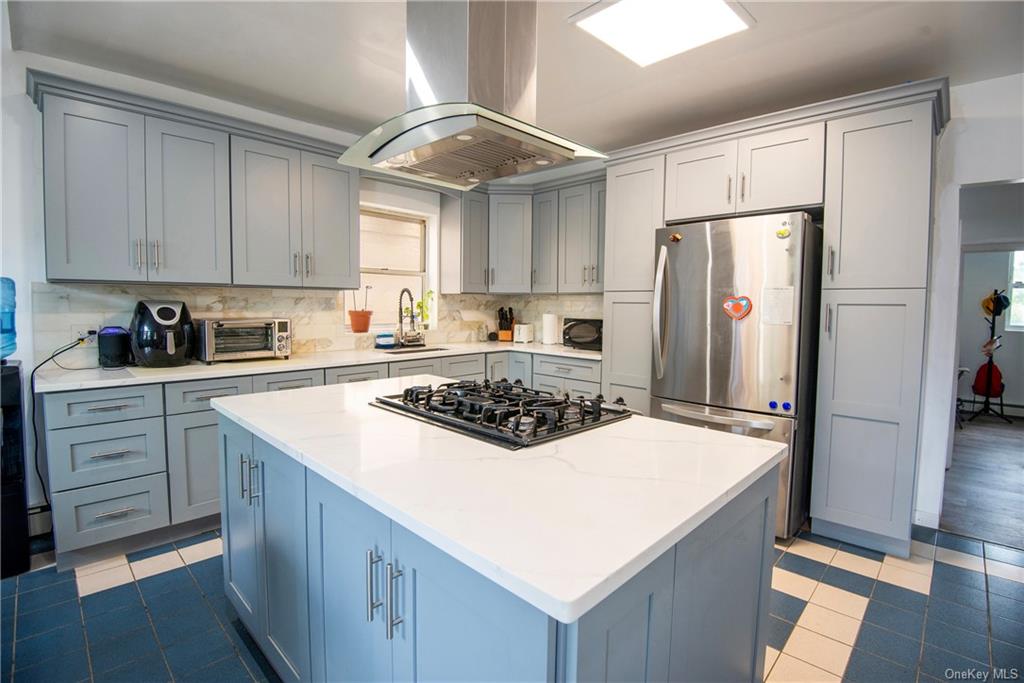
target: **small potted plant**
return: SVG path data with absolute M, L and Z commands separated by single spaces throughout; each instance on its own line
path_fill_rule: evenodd
M 367 309 L 368 296 L 368 292 L 372 285 L 366 285 L 364 289 L 364 307 L 361 309 L 356 309 L 356 295 L 355 291 L 352 292 L 353 300 L 353 308 L 348 310 L 348 314 L 353 333 L 363 333 L 368 332 L 373 311 Z
M 424 328 L 429 327 L 429 317 L 430 305 L 434 296 L 434 290 L 427 290 L 421 299 L 414 303 L 415 309 L 414 317 Z M 402 312 L 403 316 L 409 316 L 413 313 L 407 305 Z

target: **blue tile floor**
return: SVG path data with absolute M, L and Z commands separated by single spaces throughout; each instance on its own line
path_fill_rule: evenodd
M 847 681 L 871 683 L 896 681 L 979 680 L 978 674 L 988 672 L 988 680 L 1024 675 L 1024 551 L 915 527 L 911 558 L 893 557 L 804 532 L 794 539 L 777 545 L 770 603 L 765 674 L 768 681 Z M 132 683 L 163 681 L 279 681 L 224 597 L 220 537 L 212 532 L 59 574 L 50 567 L 2 581 L 2 681 L 128 681 Z
M 143 683 L 162 681 L 275 681 L 279 680 L 236 617 L 224 594 L 220 539 L 213 531 L 179 542 L 101 562 L 94 566 L 58 573 L 53 566 L 4 580 L 0 586 L 2 597 L 2 680 L 15 682 L 112 681 Z

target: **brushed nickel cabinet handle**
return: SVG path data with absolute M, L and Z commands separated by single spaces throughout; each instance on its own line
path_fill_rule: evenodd
M 745 182 L 746 178 L 745 173 L 741 173 L 741 177 L 740 200 L 741 202 L 745 201 Z
M 299 253 L 294 251 L 293 256 L 293 269 L 295 277 L 300 277 L 301 273 L 299 265 Z
M 113 458 L 122 457 L 132 452 L 133 449 L 123 448 L 121 449 L 94 453 L 89 456 L 89 460 L 97 460 Z
M 386 636 L 387 640 L 393 640 L 395 627 L 403 622 L 404 618 L 394 615 L 394 580 L 403 576 L 402 570 L 395 570 L 392 563 L 386 563 L 386 596 L 385 600 Z
M 161 266 L 160 241 L 155 239 L 154 244 L 154 264 L 156 270 L 158 273 Z
M 732 191 L 732 178 L 731 174 L 727 176 L 727 203 L 731 205 L 732 197 L 731 193 Z
M 596 264 L 591 266 L 591 284 L 596 284 L 597 280 L 597 266 Z
M 133 407 L 131 404 L 110 404 L 112 405 L 92 406 L 86 408 L 86 412 L 105 412 L 118 410 L 122 410 Z
M 373 570 L 375 565 L 383 560 L 382 556 L 376 556 L 372 548 L 366 551 L 366 589 L 367 621 L 372 622 L 374 618 L 374 614 L 376 609 L 382 606 L 383 602 L 374 600 L 374 591 Z
M 248 468 L 248 461 L 241 452 L 239 455 L 239 476 L 240 498 L 246 501 L 248 494 L 246 483 L 246 476 Z
M 585 264 L 582 268 L 582 283 L 585 284 L 587 283 L 587 273 L 588 269 L 586 265 Z
M 308 278 L 311 274 L 311 257 L 309 253 L 305 253 L 305 274 Z
M 490 271 L 490 283 L 492 286 L 495 282 L 495 268 L 491 266 Z
M 137 508 L 129 506 L 101 513 L 94 516 L 95 520 L 105 519 L 110 518 L 123 516 L 135 511 Z
M 834 280 L 834 257 L 835 253 L 834 249 L 831 245 L 828 247 L 827 266 L 827 271 L 830 279 Z
M 256 472 L 256 480 L 262 484 L 261 478 L 263 465 L 263 461 L 252 461 L 249 466 L 248 479 L 248 502 L 251 507 L 254 500 L 262 497 L 262 485 L 259 492 L 254 484 L 253 473 Z
M 832 321 L 831 306 L 826 304 L 826 318 L 825 325 L 827 334 L 830 340 L 832 337 Z

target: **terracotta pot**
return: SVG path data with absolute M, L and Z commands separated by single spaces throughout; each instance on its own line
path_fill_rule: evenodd
M 348 313 L 353 332 L 359 333 L 368 332 L 372 315 L 372 310 L 349 310 Z

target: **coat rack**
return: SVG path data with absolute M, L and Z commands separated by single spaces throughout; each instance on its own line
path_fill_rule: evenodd
M 994 359 L 994 353 L 999 347 L 998 338 L 996 334 L 996 320 L 1004 310 L 1000 302 L 1000 298 L 1003 293 L 998 290 L 993 290 L 991 298 L 993 303 L 991 314 L 986 320 L 989 324 L 990 335 L 987 343 L 990 347 L 987 353 L 988 359 L 984 367 L 985 371 L 985 389 L 983 393 L 983 402 L 980 408 L 972 414 L 968 421 L 972 421 L 979 416 L 989 414 L 1004 420 L 1007 424 L 1012 424 L 1012 420 L 1005 415 L 1003 403 L 1004 386 L 1000 386 L 998 391 L 999 405 L 998 411 L 993 407 L 991 401 L 995 387 L 993 386 L 996 370 Z

